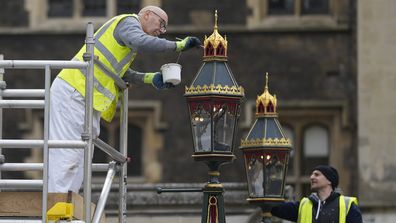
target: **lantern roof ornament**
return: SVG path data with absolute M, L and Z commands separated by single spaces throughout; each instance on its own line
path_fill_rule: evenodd
M 215 10 L 215 21 L 214 30 L 212 34 L 208 37 L 205 35 L 204 46 L 204 61 L 214 61 L 212 60 L 226 61 L 227 59 L 227 52 L 228 42 L 226 36 L 223 38 L 218 31 L 218 19 L 217 10 Z
M 285 147 L 285 149 L 291 148 L 291 144 L 290 139 L 287 138 L 283 132 L 282 128 L 277 118 L 278 117 L 277 110 L 277 102 L 276 95 L 272 96 L 269 92 L 268 87 L 268 73 L 266 73 L 266 82 L 263 93 L 257 97 L 256 104 L 256 120 L 249 132 L 246 138 L 241 140 L 241 148 L 248 148 L 255 149 L 261 147 Z
M 266 74 L 266 83 L 264 88 L 264 92 L 259 96 L 257 96 L 256 103 L 256 116 L 273 116 L 277 117 L 277 100 L 276 95 L 271 95 L 268 89 L 268 71 Z

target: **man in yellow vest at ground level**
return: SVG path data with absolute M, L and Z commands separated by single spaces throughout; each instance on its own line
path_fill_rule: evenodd
M 161 34 L 165 33 L 168 22 L 168 16 L 161 8 L 154 6 L 146 6 L 137 14 L 127 14 L 116 16 L 108 21 L 96 31 L 94 52 L 95 56 L 94 63 L 93 137 L 98 137 L 100 130 L 100 118 L 110 122 L 115 114 L 120 88 L 124 81 L 135 83 L 147 83 L 158 89 L 167 89 L 174 86 L 170 83 L 163 83 L 162 74 L 158 72 L 150 73 L 143 73 L 131 70 L 130 66 L 138 52 L 162 53 L 171 52 L 178 52 L 194 48 L 199 48 L 201 43 L 197 37 L 187 37 L 179 41 L 171 41 L 157 37 Z M 63 69 L 58 75 L 51 86 L 50 123 L 50 140 L 81 140 L 81 135 L 84 130 L 85 102 L 85 71 L 76 69 Z M 84 149 L 51 149 L 49 153 L 49 175 L 48 188 L 49 192 L 64 192 L 70 191 L 79 192 L 83 179 Z M 83 53 L 87 50 L 84 45 L 72 60 L 83 61 Z
M 323 165 L 319 165 L 313 169 L 313 171 L 310 177 L 312 194 L 308 198 L 304 198 L 297 202 L 286 202 L 273 208 L 271 212 L 274 216 L 294 222 L 305 223 L 362 223 L 362 216 L 360 210 L 357 205 L 357 198 L 344 196 L 335 191 L 335 190 L 338 185 L 339 178 L 337 170 L 331 166 Z

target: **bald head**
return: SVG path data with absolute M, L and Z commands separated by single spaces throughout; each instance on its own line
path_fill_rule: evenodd
M 144 15 L 146 13 L 151 12 L 149 11 L 153 12 L 158 15 L 161 19 L 165 21 L 166 25 L 168 25 L 168 17 L 165 11 L 160 8 L 161 7 L 153 6 L 146 6 L 140 10 L 139 15 L 140 16 Z

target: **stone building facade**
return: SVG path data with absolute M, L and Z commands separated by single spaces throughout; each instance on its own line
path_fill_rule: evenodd
M 228 63 L 238 83 L 245 88 L 246 100 L 243 105 L 235 145 L 236 161 L 221 168 L 221 181 L 238 185 L 241 194 L 246 180 L 242 155 L 238 148 L 241 138 L 245 136 L 253 122 L 256 96 L 263 92 L 265 81 L 265 72 L 269 72 L 271 92 L 277 95 L 279 116 L 284 129 L 293 142 L 294 152 L 290 162 L 287 182 L 293 189 L 291 198 L 297 199 L 309 192 L 309 173 L 315 164 L 326 163 L 335 166 L 340 172 L 340 186 L 345 194 L 358 196 L 363 210 L 367 210 L 366 220 L 370 222 L 389 222 L 381 219 L 388 219 L 395 207 L 394 201 L 387 200 L 389 191 L 395 191 L 392 156 L 394 141 L 391 136 L 394 131 L 391 121 L 394 116 L 394 108 L 392 63 L 389 59 L 394 52 L 391 24 L 396 4 L 389 0 L 382 1 L 373 7 L 371 1 L 337 0 L 296 0 L 292 1 L 268 0 L 225 1 L 137 0 L 64 1 L 60 0 L 15 0 L 2 3 L 0 18 L 0 53 L 7 59 L 71 59 L 83 43 L 86 23 L 91 20 L 97 28 L 111 17 L 119 13 L 136 12 L 140 7 L 150 4 L 161 6 L 169 14 L 169 26 L 165 38 L 174 40 L 189 35 L 197 36 L 202 40 L 213 32 L 214 10 L 218 9 L 220 34 L 228 36 Z M 202 52 L 197 50 L 182 53 L 179 62 L 182 66 L 182 84 L 171 90 L 159 92 L 148 86 L 131 86 L 129 98 L 129 146 L 132 159 L 129 169 L 129 184 L 134 185 L 132 191 L 139 191 L 135 185 L 172 183 L 173 184 L 206 182 L 207 170 L 205 165 L 192 161 L 192 144 L 186 100 L 183 96 L 184 86 L 190 84 L 202 62 Z M 42 138 L 42 112 L 34 110 L 24 111 L 5 111 L 4 110 L 3 138 Z M 45 85 L 43 71 L 7 70 L 5 77 L 7 88 L 41 88 Z M 158 71 L 162 64 L 176 61 L 178 54 L 155 55 L 142 53 L 135 60 L 132 68 L 142 71 Z M 23 162 L 40 161 L 40 151 L 2 149 L 8 162 Z M 101 138 L 116 147 L 118 122 L 116 118 L 113 123 L 103 123 Z M 237 203 L 241 208 L 231 213 L 247 222 L 253 214 L 252 208 Z M 19 178 L 30 178 L 41 177 L 35 172 L 20 173 L 4 172 L 2 177 Z M 105 155 L 96 151 L 94 160 L 100 162 L 108 161 Z M 101 182 L 104 175 L 97 174 L 94 181 Z M 381 134 L 381 138 L 372 138 L 371 132 Z M 200 215 L 195 209 L 190 216 Z M 372 162 L 373 153 L 378 160 Z M 377 124 L 373 119 L 379 119 L 381 124 Z M 384 8 L 389 14 L 381 14 Z

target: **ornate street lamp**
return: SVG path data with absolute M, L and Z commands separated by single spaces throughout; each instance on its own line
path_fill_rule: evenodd
M 290 152 L 292 148 L 290 140 L 286 138 L 278 119 L 277 108 L 277 100 L 275 94 L 273 97 L 268 90 L 268 72 L 266 75 L 266 84 L 263 94 L 257 97 L 256 104 L 256 119 L 247 136 L 241 143 L 240 149 L 242 150 L 244 156 L 248 187 L 249 196 L 247 200 L 249 203 L 260 206 L 262 210 L 263 222 L 271 222 L 271 216 L 270 212 L 272 207 L 284 201 L 285 184 L 285 180 Z
M 209 166 L 209 181 L 203 189 L 204 194 L 202 216 L 202 223 L 225 223 L 223 191 L 223 185 L 219 182 L 219 166 L 224 163 L 232 161 L 235 157 L 233 153 L 233 149 L 234 133 L 236 128 L 239 115 L 241 101 L 244 96 L 244 89 L 238 85 L 230 69 L 227 64 L 227 40 L 218 33 L 217 18 L 217 12 L 216 10 L 214 31 L 208 38 L 205 35 L 203 63 L 197 74 L 189 87 L 185 87 L 185 96 L 187 99 L 190 117 L 194 149 L 193 157 L 195 161 L 203 161 Z

